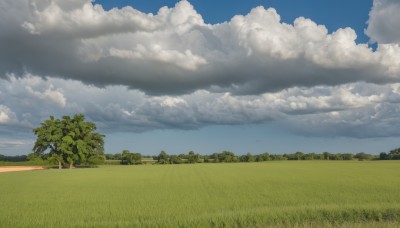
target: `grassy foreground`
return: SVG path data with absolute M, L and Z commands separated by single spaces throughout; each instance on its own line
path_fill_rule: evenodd
M 398 226 L 400 221 L 400 162 L 392 161 L 361 162 L 355 161 L 284 161 L 278 162 L 224 164 L 170 165 L 125 166 L 104 166 L 92 169 L 56 170 L 4 173 L 0 173 L 0 227 L 189 227 L 219 227 L 314 226 L 389 227 Z

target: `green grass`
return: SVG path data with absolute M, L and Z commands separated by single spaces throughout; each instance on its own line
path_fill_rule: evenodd
M 104 165 L 121 165 L 121 160 L 105 160 L 104 163 Z
M 400 220 L 400 162 L 394 161 L 296 161 L 224 164 L 168 165 L 118 166 L 104 166 L 93 169 L 53 170 L 7 173 L 0 173 L 0 227 L 175 227 L 264 227 L 269 226 L 294 227 L 335 227 L 339 226 L 362 227 L 398 227 Z

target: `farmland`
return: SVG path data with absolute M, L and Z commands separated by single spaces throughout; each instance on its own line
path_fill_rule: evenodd
M 81 226 L 100 227 L 178 227 L 202 227 L 206 226 L 223 227 L 307 226 L 334 226 L 338 225 L 357 226 L 396 226 L 400 221 L 400 161 L 277 161 L 275 162 L 219 164 L 118 166 L 103 166 L 91 169 L 49 170 L 7 173 L 0 173 L 0 227 L 51 227 L 60 226 L 77 227 Z

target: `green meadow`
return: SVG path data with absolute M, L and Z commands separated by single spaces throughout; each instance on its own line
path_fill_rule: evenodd
M 58 170 L 54 169 L 35 171 L 0 173 L 0 227 L 185 227 L 294 227 L 335 227 L 339 226 L 360 227 L 395 227 L 400 225 L 400 161 L 283 161 L 277 162 L 219 164 L 171 165 L 113 166 L 102 166 L 98 168 L 89 168 Z

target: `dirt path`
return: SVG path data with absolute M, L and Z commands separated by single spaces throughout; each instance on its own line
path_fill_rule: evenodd
M 6 172 L 23 171 L 36 170 L 40 170 L 44 169 L 43 167 L 39 166 L 0 166 L 0 173 L 2 172 Z

